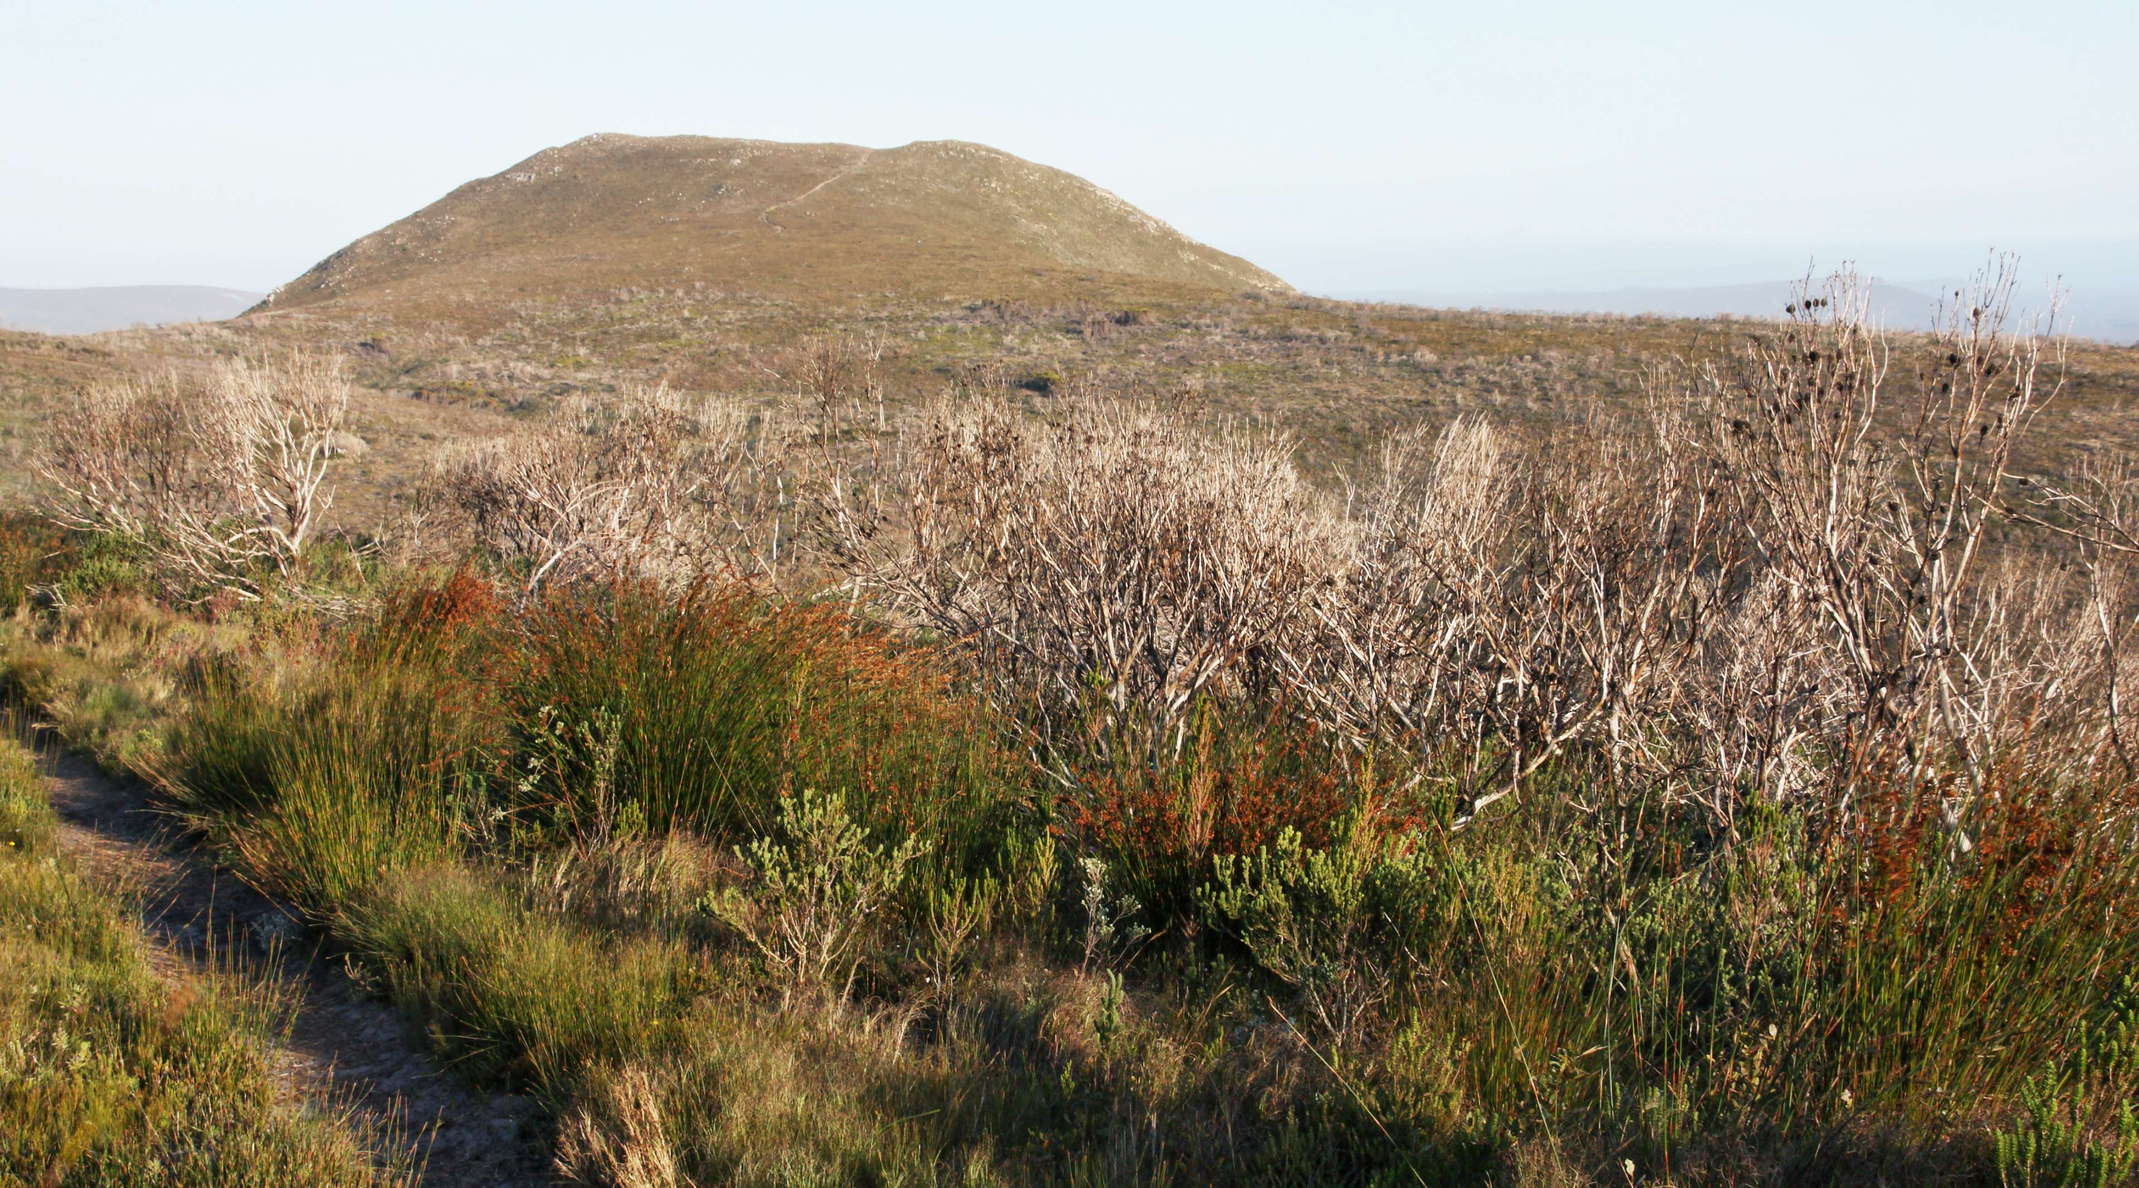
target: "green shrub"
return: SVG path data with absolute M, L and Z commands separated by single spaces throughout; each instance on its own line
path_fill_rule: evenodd
M 1668 1177 L 1682 1183 L 1845 1181 L 1867 1168 L 1902 1183 L 1950 1165 L 1980 1181 L 2058 1183 L 2127 1175 L 2133 997 L 2118 975 L 2139 965 L 2139 872 L 2126 831 L 2139 791 L 2128 778 L 2036 783 L 2021 758 L 1991 766 L 1963 848 L 1941 814 L 1947 790 L 1911 775 L 1861 781 L 1846 817 L 1753 799 L 1725 819 L 1578 755 L 1544 767 L 1488 815 L 1456 829 L 1429 812 L 1432 768 L 1397 769 L 1241 706 L 1212 706 L 1174 749 L 1123 735 L 1077 737 L 1058 800 L 1037 802 L 993 728 L 927 655 L 828 608 L 776 606 L 734 591 L 577 590 L 511 620 L 486 585 L 463 576 L 413 587 L 340 627 L 279 626 L 191 668 L 167 773 L 181 800 L 250 874 L 300 897 L 459 1066 L 533 1088 L 561 1114 L 574 1164 L 592 1178 L 669 1164 L 703 1180 L 1096 1181 L 1471 1182 L 1518 1167 L 1576 1178 Z M 167 704 L 144 692 L 184 649 L 174 628 L 112 602 L 64 619 L 77 642 L 107 628 L 135 642 L 110 653 L 141 718 Z M 28 648 L 9 667 L 64 695 L 60 718 L 100 713 L 75 669 L 39 676 Z M 653 887 L 651 851 L 690 853 L 688 876 Z M 792 991 L 778 1008 L 741 969 L 740 951 Z M 851 986 L 843 1011 L 782 1010 Z M 93 920 L 57 916 L 95 946 Z
M 1351 830 L 1329 848 L 1309 848 L 1298 833 L 1287 829 L 1272 845 L 1251 854 L 1218 858 L 1213 882 L 1197 898 L 1208 923 L 1243 943 L 1259 967 L 1291 988 L 1328 1036 L 1344 1037 L 1400 988 L 1410 969 L 1431 947 L 1445 946 L 1463 909 L 1452 872 L 1415 847 Z
M 2054 1075 L 2029 1080 L 2020 1094 L 2022 1116 L 2015 1125 L 1994 1135 L 1996 1169 L 2001 1188 L 2107 1188 L 2130 1183 L 2135 1169 L 2139 1169 L 2139 1119 L 2128 1099 L 2119 1108 L 2107 1133 L 2092 1133 L 2084 1116 L 2083 1098 L 2066 1095 Z
M 843 795 L 806 789 L 797 796 L 782 798 L 774 832 L 736 850 L 753 878 L 747 889 L 733 889 L 708 899 L 706 907 L 739 932 L 773 973 L 791 988 L 839 993 L 849 984 L 858 946 L 877 923 L 876 915 L 896 904 L 911 865 L 927 844 L 911 836 L 894 846 L 873 845 L 853 818 Z
M 1090 735 L 1090 754 L 1074 757 L 1074 787 L 1065 798 L 1063 816 L 1082 845 L 1103 860 L 1120 891 L 1142 903 L 1154 929 L 1193 915 L 1195 888 L 1206 880 L 1216 859 L 1262 851 L 1289 830 L 1308 848 L 1330 846 L 1347 819 L 1371 814 L 1393 828 L 1416 822 L 1415 808 L 1390 804 L 1378 755 L 1363 755 L 1277 711 L 1206 702 L 1191 715 L 1185 740 L 1176 746 L 1147 726 L 1115 719 Z
M 257 870 L 290 893 L 320 905 L 343 902 L 402 869 L 446 859 L 489 828 L 489 771 L 499 746 L 498 721 L 483 687 L 460 672 L 462 656 L 449 635 L 433 634 L 425 646 L 391 623 L 376 620 L 312 657 L 207 661 L 195 666 L 185 710 L 171 730 L 172 763 L 163 778 L 182 806 L 201 818 L 220 820 Z
M 150 552 L 145 543 L 137 539 L 110 533 L 91 533 L 79 535 L 77 549 L 68 565 L 51 580 L 52 592 L 61 602 L 80 605 L 112 594 L 143 594 L 151 589 L 149 567 Z
M 0 511 L 0 616 L 12 615 L 26 603 L 31 586 L 49 582 L 68 563 L 73 546 L 67 536 L 39 517 L 20 511 Z
M 743 590 L 700 588 L 671 601 L 655 591 L 628 587 L 561 593 L 528 617 L 524 661 L 506 694 L 525 771 L 526 807 L 578 834 L 596 830 L 618 810 L 598 798 L 613 795 L 635 804 L 645 825 L 656 832 L 683 827 L 717 839 L 748 839 L 775 827 L 781 799 L 809 787 L 843 789 L 861 823 L 878 837 L 924 836 L 942 845 L 947 861 L 991 849 L 1010 770 L 979 707 L 949 692 L 947 677 L 922 653 L 900 648 L 880 632 L 827 607 L 771 604 Z

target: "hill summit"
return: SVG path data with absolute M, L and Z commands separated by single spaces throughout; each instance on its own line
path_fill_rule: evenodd
M 346 246 L 274 293 L 256 309 L 278 310 L 325 304 L 395 312 L 469 310 L 536 299 L 691 285 L 787 300 L 840 302 L 885 295 L 931 299 L 1286 289 L 1284 282 L 1240 258 L 1206 247 L 1084 179 L 985 146 L 957 141 L 922 141 L 891 149 L 684 136 L 651 138 L 601 133 L 535 155 L 495 175 L 467 183 L 422 210 Z

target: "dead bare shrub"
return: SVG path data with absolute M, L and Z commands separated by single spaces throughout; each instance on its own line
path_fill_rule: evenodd
M 70 528 L 122 535 L 142 542 L 166 586 L 176 592 L 260 597 L 267 576 L 293 573 L 316 536 L 333 494 L 327 480 L 350 397 L 339 357 L 294 354 L 224 361 L 198 383 L 169 375 L 148 379 L 124 379 L 91 387 L 57 416 L 37 469 L 54 493 L 47 506 L 51 519 Z
M 2015 448 L 2050 393 L 2040 339 L 2008 331 L 2010 269 L 1991 272 L 1939 335 L 1906 343 L 1917 373 L 1896 395 L 1893 343 L 1862 318 L 1861 287 L 1846 273 L 1803 299 L 1781 327 L 1756 331 L 1732 365 L 1659 375 L 1645 418 L 1571 426 L 1547 440 L 1523 440 L 1473 419 L 1389 441 L 1378 477 L 1340 502 L 1304 482 L 1283 439 L 1252 433 L 1211 436 L 1178 415 L 1086 396 L 1063 402 L 1047 424 L 993 398 L 941 404 L 874 483 L 830 484 L 834 547 L 863 592 L 900 616 L 961 644 L 996 700 L 1056 733 L 1067 722 L 1143 720 L 1177 745 L 1186 710 L 1206 696 L 1281 702 L 1352 739 L 1414 746 L 1477 812 L 1557 759 L 1581 764 L 1592 790 L 1664 788 L 1729 820 L 1744 797 L 1825 794 L 1841 813 L 1866 765 L 1901 765 L 1922 780 L 1957 778 L 1956 821 L 1992 756 L 2026 743 L 2049 766 L 2080 770 L 2125 747 L 2121 691 L 2133 585 L 2110 559 L 2131 551 L 2130 479 L 2098 478 L 2094 491 L 2038 493 L 2088 545 L 2078 566 L 2042 566 L 2041 541 L 2011 537 L 2027 518 L 2002 508 Z
M 2017 440 L 2048 393 L 2037 385 L 2040 340 L 2005 333 L 2012 281 L 1995 276 L 1925 351 L 1913 401 L 1890 410 L 1886 389 L 1892 349 L 1854 307 L 1863 292 L 1845 277 L 1823 297 L 1811 297 L 1783 333 L 1755 344 L 1736 370 L 1712 377 L 1723 400 L 1735 408 L 1713 439 L 1749 537 L 1769 567 L 1812 611 L 1850 682 L 1840 707 L 1849 730 L 1903 736 L 1927 759 L 1934 746 L 1975 776 L 1983 759 L 1976 746 L 2004 706 L 1995 704 L 2009 693 L 1996 655 L 2007 641 L 2001 586 L 1978 580 L 1986 538 Z
M 779 354 L 763 366 L 773 379 L 795 387 L 810 400 L 814 417 L 813 433 L 820 443 L 834 443 L 869 425 L 879 434 L 888 428 L 885 370 L 888 345 L 878 337 L 814 336 Z
M 1699 462 L 1664 448 L 1675 422 L 1661 417 L 1641 436 L 1596 428 L 1549 443 L 1520 445 L 1476 421 L 1458 422 L 1436 436 L 1410 433 L 1389 445 L 1379 486 L 1363 496 L 1351 563 L 1313 608 L 1320 630 L 1286 654 L 1292 688 L 1327 721 L 1363 736 L 1401 739 L 1458 756 L 1460 790 L 1473 811 L 1495 801 L 1577 741 L 1605 746 L 1617 771 L 1639 773 L 1670 762 L 1650 754 L 1661 740 L 1652 725 L 1669 715 L 1689 637 L 1714 609 L 1721 526 Z
M 1463 790 L 1479 807 L 1508 792 L 1546 761 L 1579 750 L 1595 759 L 1592 786 L 1660 781 L 1726 816 L 1747 792 L 1792 796 L 1823 785 L 1842 810 L 1863 764 L 1901 762 L 1921 780 L 1958 775 L 1957 817 L 1990 756 L 2026 741 L 2047 765 L 2087 766 L 2117 734 L 2113 692 L 2133 609 L 2122 577 L 2104 564 L 2045 568 L 2027 540 L 1991 544 L 2016 443 L 2055 385 L 2040 382 L 2041 340 L 2005 329 L 2012 286 L 2010 268 L 1992 273 L 1920 353 L 1914 388 L 1898 400 L 1888 391 L 1893 348 L 1861 315 L 1861 288 L 1846 273 L 1800 303 L 1782 329 L 1753 338 L 1733 366 L 1663 378 L 1646 420 L 1517 446 L 1478 422 L 1391 443 L 1380 486 L 1360 499 L 1361 551 L 1333 596 L 1314 603 L 1328 648 L 1296 651 L 1292 685 L 1327 719 L 1362 734 L 1460 742 Z M 2099 553 L 2115 550 L 2115 532 L 2098 513 Z
M 937 405 L 889 471 L 901 484 L 897 492 L 833 490 L 832 544 L 871 598 L 966 650 L 994 699 L 1051 732 L 1095 709 L 1106 720 L 1133 719 L 1177 746 L 1189 707 L 1205 695 L 1270 692 L 1282 669 L 1273 661 L 1318 590 L 1335 579 L 1346 558 L 1345 526 L 1292 464 L 1290 444 L 1280 436 L 1249 432 L 1218 442 L 1177 417 L 1101 398 L 1070 401 L 1057 424 L 1030 418 L 998 398 Z
M 449 516 L 479 548 L 525 567 L 525 590 L 584 576 L 626 574 L 678 585 L 706 576 L 763 576 L 777 574 L 789 529 L 786 478 L 778 468 L 779 442 L 763 419 L 732 403 L 703 400 L 656 388 L 629 391 L 607 401 L 580 398 L 537 427 L 460 450 L 440 463 L 427 487 L 425 503 Z
M 2068 688 L 2097 691 L 2087 723 L 2121 773 L 2128 778 L 2139 774 L 2139 753 L 2127 719 L 2126 694 L 2139 674 L 2139 659 L 2127 643 L 2139 622 L 2139 534 L 2139 463 L 2127 456 L 2086 457 L 2061 478 L 2016 477 L 2007 510 L 2019 521 L 2053 536 L 2070 546 L 2072 555 L 2057 566 L 2038 566 L 2032 576 L 2037 583 L 2063 582 L 2062 598 L 2040 595 L 2024 603 L 2032 608 L 2061 604 L 2071 608 L 2063 637 L 2066 662 L 2061 668 Z M 2066 704 L 2088 705 L 2088 699 L 2067 696 Z M 2050 629 L 2030 623 L 2040 635 Z

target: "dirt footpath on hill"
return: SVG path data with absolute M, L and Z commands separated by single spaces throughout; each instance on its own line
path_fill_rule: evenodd
M 420 1170 L 423 1185 L 484 1188 L 548 1184 L 542 1114 L 530 1098 L 484 1092 L 433 1066 L 422 1036 L 391 1007 L 364 994 L 319 936 L 288 911 L 203 859 L 153 805 L 140 782 L 109 775 L 81 756 L 63 752 L 40 755 L 50 799 L 62 822 L 58 843 L 86 875 L 138 905 L 155 970 L 175 982 L 239 966 L 277 982 L 296 1009 L 289 1033 L 271 1056 L 275 1079 L 287 1095 L 351 1114 L 368 1127 L 383 1158 L 405 1154 Z

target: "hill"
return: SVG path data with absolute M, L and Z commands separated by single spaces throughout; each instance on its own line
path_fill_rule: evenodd
M 1090 182 L 982 145 L 933 140 L 882 150 L 839 144 L 794 144 L 687 136 L 653 138 L 600 134 L 541 152 L 498 174 L 468 183 L 417 213 L 353 242 L 271 295 L 258 309 L 272 311 L 319 306 L 478 319 L 543 299 L 578 300 L 629 289 L 679 289 L 811 303 L 843 304 L 874 297 L 962 299 L 1133 293 L 1175 294 L 1287 289 L 1280 279 L 1238 258 L 1201 245 Z
M 120 286 L 73 288 L 0 288 L 0 327 L 54 334 L 80 334 L 127 328 L 131 326 L 214 320 L 232 317 L 261 299 L 260 293 L 214 287 L 182 286 Z

